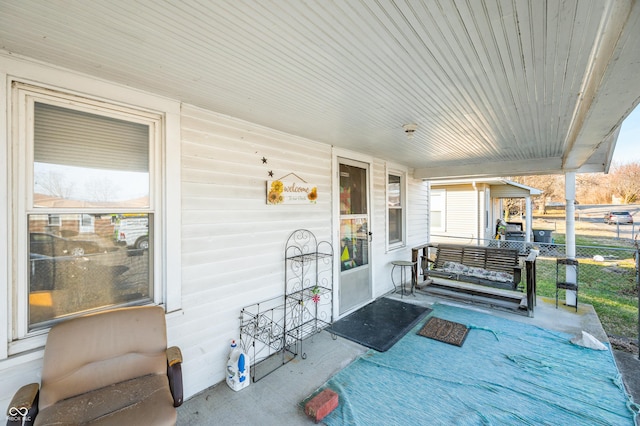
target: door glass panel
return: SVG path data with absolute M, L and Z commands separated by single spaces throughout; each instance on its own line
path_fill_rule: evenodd
M 368 264 L 368 225 L 366 217 L 356 219 L 345 219 L 341 220 L 341 242 L 340 253 L 341 271 L 347 270 Z
M 368 169 L 366 163 L 357 163 L 354 161 L 346 160 L 339 165 L 340 201 L 340 245 L 339 252 L 341 268 L 339 290 L 339 307 L 341 314 L 362 305 L 370 300 L 372 296 L 370 273 L 369 245 L 370 243 L 368 205 Z
M 366 170 L 361 168 L 344 164 L 340 164 L 340 215 L 350 215 L 367 214 L 366 185 Z

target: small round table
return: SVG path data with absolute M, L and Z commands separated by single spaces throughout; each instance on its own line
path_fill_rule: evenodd
M 407 272 L 407 268 L 409 269 L 409 273 L 411 277 L 411 282 L 410 293 L 414 295 L 415 280 L 414 273 L 414 269 L 418 262 L 396 260 L 398 261 L 392 261 L 393 266 L 391 273 L 392 282 L 394 286 L 394 289 L 398 289 L 394 279 L 394 271 L 396 267 L 400 267 L 400 284 L 402 292 L 400 297 L 403 297 L 405 293 L 405 284 Z

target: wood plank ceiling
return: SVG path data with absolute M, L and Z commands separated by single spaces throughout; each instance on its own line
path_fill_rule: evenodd
M 607 171 L 620 124 L 640 99 L 640 79 L 635 78 L 640 60 L 639 4 L 631 0 L 346 0 L 196 1 L 110 0 L 82 1 L 0 0 L 0 47 L 7 54 L 23 56 L 166 96 L 184 102 L 314 140 L 373 155 L 414 168 L 416 176 L 426 178 L 511 175 L 571 171 Z M 408 123 L 418 124 L 413 139 L 408 139 L 402 126 Z

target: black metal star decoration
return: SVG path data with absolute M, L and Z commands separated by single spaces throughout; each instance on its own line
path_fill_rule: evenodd
M 266 164 L 267 163 L 267 159 L 264 157 L 263 156 L 261 160 L 263 164 Z
M 269 170 L 271 171 L 268 171 L 268 175 L 271 177 L 273 177 L 273 171 Z

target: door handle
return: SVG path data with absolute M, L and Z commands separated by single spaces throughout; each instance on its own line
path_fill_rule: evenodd
M 368 234 L 369 238 L 369 242 L 373 241 L 372 240 L 372 237 L 373 233 L 369 231 Z

